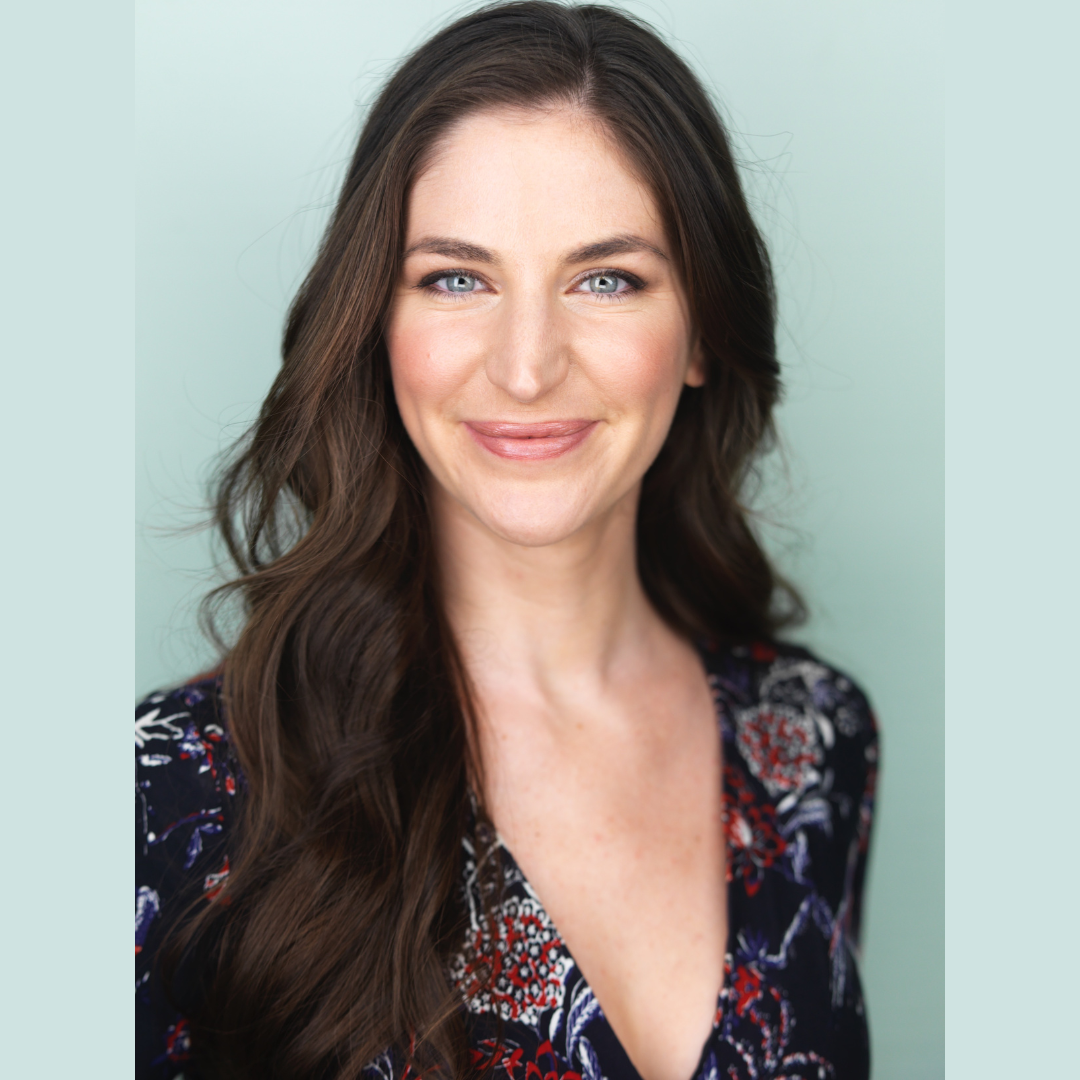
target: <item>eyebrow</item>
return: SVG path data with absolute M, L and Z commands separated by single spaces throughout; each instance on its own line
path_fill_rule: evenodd
M 489 249 L 463 241 L 444 237 L 427 237 L 419 241 L 404 252 L 403 259 L 418 253 L 436 254 L 451 259 L 492 264 L 498 264 L 499 260 Z
M 565 261 L 570 264 L 588 262 L 594 262 L 618 255 L 647 251 L 668 262 L 667 256 L 662 251 L 638 236 L 628 234 L 609 238 L 583 246 L 573 251 L 567 256 Z
M 594 262 L 618 255 L 647 251 L 668 262 L 666 254 L 637 235 L 628 234 L 608 238 L 582 246 L 569 253 L 564 260 L 567 264 Z M 447 258 L 498 265 L 499 260 L 493 252 L 481 246 L 464 241 L 446 237 L 425 237 L 404 251 L 403 260 L 418 253 L 435 254 Z

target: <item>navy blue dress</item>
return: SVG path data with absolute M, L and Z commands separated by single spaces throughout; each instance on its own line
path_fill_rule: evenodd
M 713 1027 L 691 1080 L 868 1080 L 868 1029 L 856 961 L 861 899 L 871 821 L 877 758 L 877 729 L 865 696 L 850 680 L 803 649 L 786 645 L 724 646 L 703 643 L 701 650 L 714 694 L 723 747 L 723 808 L 727 842 L 729 938 Z M 228 856 L 239 782 L 216 681 L 206 680 L 145 699 L 136 712 L 136 1080 L 197 1077 L 186 1021 L 165 1006 L 151 961 L 168 914 L 197 894 L 212 898 L 229 872 Z M 471 924 L 447 975 L 461 992 L 474 1060 L 480 1065 L 494 1059 L 497 1080 L 640 1080 L 547 912 L 507 849 L 498 850 L 505 884 L 493 928 L 485 932 L 479 912 L 472 837 L 464 838 L 462 893 Z M 390 1051 L 369 1064 L 366 1080 L 403 1080 L 401 1065 Z M 484 984 L 474 976 L 481 956 L 490 958 L 495 975 Z

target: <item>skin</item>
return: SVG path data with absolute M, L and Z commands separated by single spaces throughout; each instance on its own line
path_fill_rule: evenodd
M 720 743 L 710 691 L 695 649 L 663 623 L 644 594 L 636 569 L 635 519 L 642 477 L 663 444 L 684 384 L 701 385 L 705 373 L 684 294 L 653 197 L 615 146 L 588 116 L 565 106 L 527 111 L 491 110 L 465 117 L 443 140 L 410 194 L 405 259 L 386 328 L 393 383 L 403 421 L 428 469 L 447 611 L 476 692 L 485 802 L 501 835 L 543 902 L 629 1056 L 645 1080 L 685 1080 L 694 1072 L 715 1015 L 727 934 Z

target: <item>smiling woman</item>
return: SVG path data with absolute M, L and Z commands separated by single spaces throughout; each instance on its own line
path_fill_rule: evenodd
M 876 735 L 865 697 L 842 675 L 776 636 L 798 612 L 798 600 L 775 576 L 747 521 L 739 490 L 769 432 L 778 385 L 770 272 L 714 109 L 687 68 L 651 31 L 610 8 L 530 2 L 484 8 L 442 31 L 401 65 L 370 113 L 321 251 L 289 315 L 282 370 L 254 428 L 222 475 L 217 520 L 236 563 L 246 620 L 217 673 L 139 706 L 137 832 L 138 1076 L 403 1079 L 415 1072 L 602 1078 L 867 1077 L 869 1041 L 854 955 L 873 795 Z

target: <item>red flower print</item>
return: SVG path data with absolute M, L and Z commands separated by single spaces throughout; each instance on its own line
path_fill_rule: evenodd
M 472 931 L 466 948 L 452 964 L 451 975 L 462 994 L 482 1011 L 495 1010 L 505 1019 L 535 1025 L 542 1010 L 561 1006 L 565 980 L 572 966 L 568 951 L 543 908 L 533 899 L 509 897 L 496 917 L 497 940 L 493 943 L 483 927 Z
M 748 896 L 754 896 L 760 887 L 764 871 L 773 866 L 786 850 L 787 843 L 775 828 L 775 808 L 768 803 L 759 804 L 745 779 L 736 767 L 727 764 L 725 768 L 725 790 L 723 798 L 723 814 L 728 856 L 727 876 L 729 881 L 742 878 Z
M 816 768 L 823 760 L 816 726 L 812 717 L 787 705 L 764 702 L 747 709 L 739 710 L 735 715 L 739 751 L 753 774 L 774 798 L 787 792 L 803 790 L 820 779 Z
M 230 872 L 229 859 L 226 854 L 221 870 L 217 872 L 206 875 L 204 879 L 203 889 L 206 900 L 211 901 L 217 899 Z
M 752 966 L 739 965 L 734 975 L 733 982 L 733 987 L 735 995 L 735 1008 L 737 1015 L 743 1016 L 751 1006 L 760 1000 L 762 991 L 762 981 L 760 973 Z
M 572 1070 L 559 1070 L 564 1063 L 557 1056 L 549 1039 L 543 1042 L 537 1048 L 534 1060 L 525 1062 L 522 1070 L 523 1050 L 519 1047 L 513 1049 L 486 1039 L 481 1045 L 483 1049 L 472 1048 L 471 1053 L 474 1066 L 480 1071 L 501 1066 L 511 1080 L 582 1080 L 580 1072 Z
M 180 1018 L 175 1025 L 170 1025 L 166 1031 L 165 1042 L 166 1040 L 165 1057 L 169 1062 L 183 1062 L 189 1060 L 191 1055 L 190 1025 L 186 1018 Z

